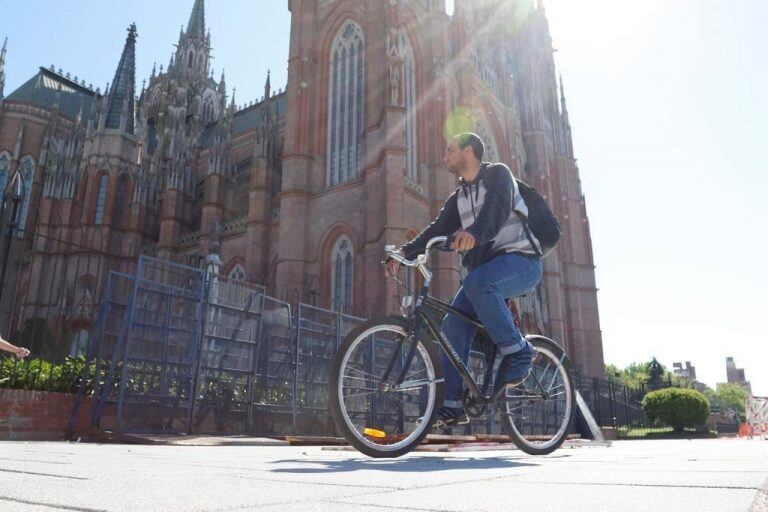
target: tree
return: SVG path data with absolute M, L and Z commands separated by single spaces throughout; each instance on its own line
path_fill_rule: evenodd
M 608 364 L 605 367 L 605 373 L 606 379 L 610 382 L 623 384 L 634 388 L 638 388 L 642 386 L 652 389 L 660 387 L 665 383 L 669 382 L 678 387 L 693 388 L 693 382 L 688 378 L 676 375 L 672 373 L 654 357 L 650 361 L 639 363 L 633 363 L 620 370 L 616 365 Z
M 746 403 L 749 393 L 742 385 L 735 383 L 717 383 L 716 390 L 706 393 L 712 407 L 723 411 L 730 410 L 737 412 L 741 422 L 746 421 L 746 416 L 745 411 Z
M 604 373 L 606 378 L 609 382 L 617 382 L 621 380 L 621 375 L 622 373 L 616 365 L 612 364 L 606 364 L 604 369 Z

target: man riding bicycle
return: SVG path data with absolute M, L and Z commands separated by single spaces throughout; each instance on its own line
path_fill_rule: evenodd
M 450 249 L 465 252 L 461 264 L 469 271 L 451 305 L 461 311 L 479 318 L 504 357 L 499 367 L 497 381 L 501 385 L 519 385 L 529 373 L 534 350 L 530 343 L 523 338 L 506 303 L 506 299 L 523 295 L 533 290 L 542 276 L 541 245 L 525 224 L 522 217 L 527 217 L 528 210 L 509 168 L 505 164 L 483 162 L 484 142 L 475 133 L 465 133 L 453 137 L 445 150 L 444 161 L 448 169 L 459 177 L 460 186 L 446 200 L 437 218 L 415 238 L 399 249 L 408 260 L 424 253 L 427 241 L 436 236 L 454 236 Z M 445 373 L 445 399 L 438 412 L 437 426 L 448 427 L 469 423 L 469 418 L 463 409 L 461 399 L 463 384 L 458 372 L 443 353 Z M 449 313 L 443 321 L 442 330 L 466 366 L 476 328 L 471 324 Z M 386 272 L 395 275 L 399 262 L 389 259 Z

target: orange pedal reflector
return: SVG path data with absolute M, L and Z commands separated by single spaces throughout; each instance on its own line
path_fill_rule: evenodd
M 386 437 L 386 433 L 382 431 L 374 429 L 369 428 L 365 428 L 364 430 L 364 434 L 368 436 L 379 438 L 384 438 Z

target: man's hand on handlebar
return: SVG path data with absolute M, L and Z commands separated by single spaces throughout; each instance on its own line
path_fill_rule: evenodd
M 476 241 L 474 236 L 468 232 L 463 230 L 460 230 L 454 234 L 453 241 L 450 246 L 450 248 L 456 251 L 464 251 L 471 250 L 475 245 Z
M 400 267 L 400 263 L 394 259 L 390 259 L 385 262 L 385 276 L 396 276 Z

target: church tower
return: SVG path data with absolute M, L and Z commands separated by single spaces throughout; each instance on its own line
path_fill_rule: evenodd
M 220 204 L 223 185 L 221 176 L 229 172 L 227 156 L 221 153 L 210 161 L 206 169 L 198 170 L 198 148 L 201 137 L 208 125 L 224 122 L 228 112 L 225 80 L 223 71 L 219 83 L 214 80 L 210 66 L 211 52 L 210 33 L 206 32 L 204 0 L 195 0 L 186 28 L 180 31 L 178 42 L 165 71 L 153 69 L 149 82 L 139 100 L 139 136 L 143 143 L 142 170 L 161 192 L 162 201 L 159 205 L 159 239 L 157 245 L 157 255 L 163 257 L 174 257 L 182 237 L 195 232 L 196 240 L 204 240 L 215 222 L 220 222 L 220 207 L 211 205 Z M 228 134 L 217 134 L 218 148 L 222 149 L 221 137 Z
M 77 188 L 75 214 L 79 220 L 73 222 L 82 239 L 92 239 L 94 246 L 106 253 L 116 254 L 114 260 L 108 260 L 105 267 L 115 270 L 128 271 L 133 262 L 121 257 L 131 248 L 134 259 L 142 242 L 140 234 L 136 232 L 138 221 L 133 199 L 140 153 L 140 143 L 136 136 L 135 73 L 135 54 L 138 35 L 136 27 L 133 23 L 128 30 L 128 35 L 111 85 L 104 96 L 96 100 L 83 149 L 82 165 L 84 169 Z
M 275 293 L 293 302 L 317 296 L 321 306 L 362 315 L 396 309 L 398 290 L 393 282 L 384 278 L 380 265 L 384 244 L 402 244 L 410 227 L 424 225 L 437 210 L 434 198 L 450 190 L 449 177 L 439 168 L 444 144 L 441 133 L 445 94 L 441 78 L 433 88 L 434 78 L 445 58 L 445 35 L 449 21 L 443 2 L 350 0 L 325 1 L 291 0 L 288 4 L 292 14 L 285 129 L 279 239 L 277 257 Z

